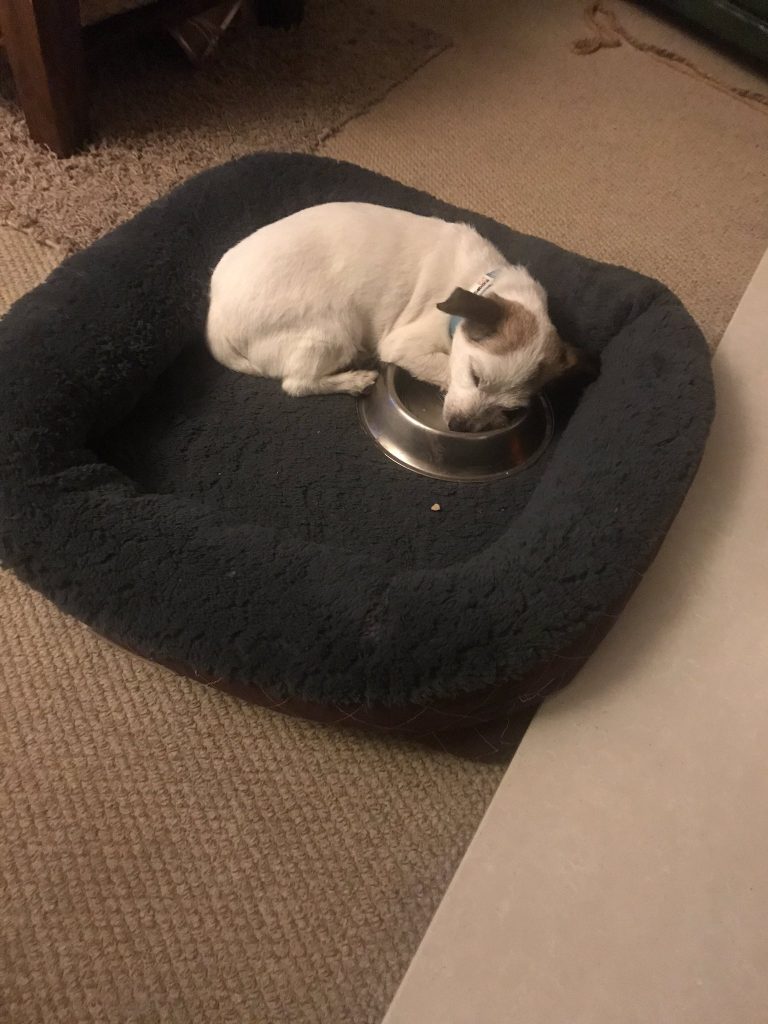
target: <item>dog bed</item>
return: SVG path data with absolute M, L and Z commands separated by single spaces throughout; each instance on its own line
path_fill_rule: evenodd
M 264 154 L 239 160 L 196 177 L 57 269 L 45 283 L 19 301 L 0 325 L 0 468 L 3 560 L 19 577 L 104 636 L 149 659 L 264 704 L 326 721 L 353 723 L 450 742 L 501 722 L 564 685 L 603 636 L 656 551 L 695 474 L 714 410 L 709 354 L 701 334 L 678 300 L 661 284 L 625 269 L 599 264 L 354 166 L 312 156 Z M 602 368 L 542 460 L 514 478 L 483 484 L 449 484 L 418 476 L 386 460 L 360 427 L 350 396 L 288 399 L 276 383 L 233 373 L 211 360 L 202 341 L 210 272 L 224 251 L 253 230 L 308 205 L 337 200 L 368 201 L 473 224 L 512 260 L 525 263 L 549 291 L 551 316 L 565 339 L 601 356 Z

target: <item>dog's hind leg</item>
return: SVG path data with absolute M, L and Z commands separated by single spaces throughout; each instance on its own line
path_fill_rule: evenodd
M 372 387 L 376 380 L 378 375 L 377 371 L 369 370 L 349 370 L 325 376 L 312 378 L 291 376 L 283 378 L 282 385 L 283 389 L 287 394 L 297 397 L 312 395 L 321 395 L 337 393 L 346 393 L 354 395 L 360 395 Z
M 294 396 L 319 395 L 339 393 L 361 394 L 373 385 L 377 377 L 377 371 L 358 367 L 364 356 L 354 344 L 342 340 L 329 343 L 325 340 L 304 338 L 292 350 L 284 365 L 282 388 L 288 394 Z

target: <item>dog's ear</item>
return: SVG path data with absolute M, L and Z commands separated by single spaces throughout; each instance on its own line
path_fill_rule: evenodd
M 561 357 L 561 369 L 570 375 L 582 377 L 586 380 L 595 380 L 600 374 L 600 358 L 598 354 L 589 353 L 585 350 L 563 342 L 563 349 Z
M 465 329 L 471 340 L 480 341 L 494 333 L 498 328 L 505 315 L 505 309 L 501 302 L 489 296 L 481 296 L 462 288 L 456 288 L 447 300 L 437 304 L 437 308 L 448 315 L 461 317 L 466 321 Z

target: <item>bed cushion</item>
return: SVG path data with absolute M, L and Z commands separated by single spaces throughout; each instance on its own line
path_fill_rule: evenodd
M 202 173 L 61 266 L 0 322 L 0 537 L 4 562 L 25 581 L 106 637 L 142 655 L 262 703 L 311 717 L 440 738 L 440 743 L 493 722 L 496 727 L 565 684 L 604 634 L 652 559 L 694 476 L 714 412 L 709 350 L 691 316 L 663 285 L 628 270 L 591 261 L 352 165 L 312 156 L 261 154 Z M 601 356 L 602 368 L 544 457 L 518 476 L 485 484 L 450 484 L 418 476 L 388 461 L 361 428 L 351 397 L 287 398 L 276 383 L 232 373 L 209 358 L 203 336 L 209 274 L 224 251 L 253 230 L 309 205 L 336 200 L 368 201 L 473 224 L 512 261 L 524 262 L 549 292 L 551 317 L 564 338 Z

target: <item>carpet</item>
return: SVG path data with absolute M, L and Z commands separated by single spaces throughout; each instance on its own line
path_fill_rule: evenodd
M 0 798 L 0 1003 L 4 1024 L 203 1024 L 374 1024 L 379 1021 L 498 782 L 500 771 L 400 743 L 326 729 L 253 707 L 113 649 L 4 572 L 1 576 L 0 769 L 4 781 Z
M 353 161 L 591 257 L 625 265 L 662 280 L 682 299 L 715 346 L 768 243 L 768 107 L 742 100 L 625 43 L 579 56 L 573 44 L 593 34 L 582 0 L 476 0 L 391 0 L 390 6 L 450 34 L 457 44 L 320 149 L 324 154 Z M 684 56 L 724 85 L 768 94 L 768 79 L 697 37 L 638 5 L 609 1 L 600 6 L 613 10 L 632 37 Z
M 19 231 L 0 225 L 0 316 L 2 316 L 13 301 L 34 287 L 50 273 L 60 261 L 60 253 L 54 248 L 41 245 L 29 236 Z
M 309 4 L 303 24 L 293 32 L 260 27 L 248 16 L 228 31 L 215 53 L 201 69 L 190 67 L 174 43 L 152 38 L 103 52 L 93 68 L 93 115 L 97 142 L 82 154 L 62 161 L 29 141 L 24 121 L 14 101 L 10 73 L 0 74 L 0 222 L 23 229 L 40 241 L 57 246 L 64 252 L 83 247 L 197 171 L 256 150 L 310 151 L 448 45 L 444 36 L 356 0 Z

